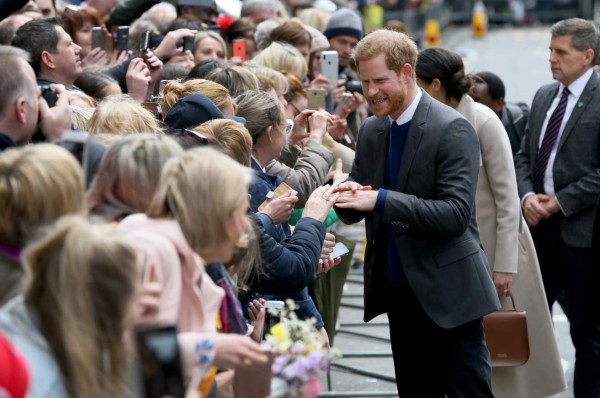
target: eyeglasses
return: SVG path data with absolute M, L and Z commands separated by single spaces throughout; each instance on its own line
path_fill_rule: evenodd
M 291 119 L 286 119 L 285 124 L 285 132 L 286 136 L 292 135 L 291 134 L 294 128 L 294 121 Z

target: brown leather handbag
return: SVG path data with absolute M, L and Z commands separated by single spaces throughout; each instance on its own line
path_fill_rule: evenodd
M 512 303 L 513 309 L 501 309 L 484 317 L 483 322 L 484 332 L 487 346 L 490 353 L 491 363 L 492 367 L 500 367 L 519 366 L 525 364 L 528 360 L 530 355 L 526 315 L 526 311 L 516 309 L 514 298 L 510 295 Z

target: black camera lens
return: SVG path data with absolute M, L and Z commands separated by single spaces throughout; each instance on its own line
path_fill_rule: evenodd
M 362 85 L 360 81 L 354 80 L 349 80 L 345 85 L 346 90 L 353 93 L 356 92 L 363 94 Z

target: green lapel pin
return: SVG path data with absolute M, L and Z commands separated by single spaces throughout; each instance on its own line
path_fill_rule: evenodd
M 577 105 L 580 109 L 583 105 L 583 102 L 579 101 Z

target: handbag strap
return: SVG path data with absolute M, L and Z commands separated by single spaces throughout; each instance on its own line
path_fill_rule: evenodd
M 512 306 L 514 311 L 517 311 L 514 298 L 512 294 L 512 292 L 507 295 L 511 300 L 512 304 Z

